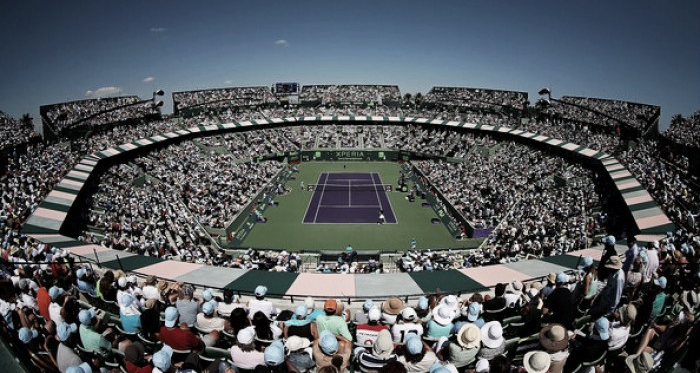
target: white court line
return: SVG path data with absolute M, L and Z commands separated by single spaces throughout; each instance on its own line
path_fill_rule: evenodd
M 377 189 L 375 186 L 375 194 L 379 205 L 381 210 L 383 210 L 383 206 L 381 202 L 379 194 Z M 372 173 L 371 176 L 372 182 L 375 183 L 376 183 L 376 181 L 374 177 L 375 173 Z M 386 193 L 385 191 L 384 193 Z
M 316 223 L 318 212 L 319 214 L 320 207 L 322 203 L 322 200 L 325 189 L 325 183 L 322 185 L 324 185 L 323 189 L 322 189 L 318 203 L 316 212 L 314 216 L 314 223 Z M 319 178 L 319 183 L 316 185 L 320 184 L 321 177 L 325 175 L 327 181 L 327 173 L 322 173 L 320 177 Z
M 393 216 L 394 214 L 395 223 L 389 223 L 392 224 L 398 224 L 398 218 L 396 215 L 396 213 L 392 206 L 391 201 L 385 190 L 384 194 L 389 204 L 389 208 L 391 209 Z M 380 185 L 382 185 L 382 181 L 383 182 L 380 175 L 376 172 L 371 174 L 373 175 L 372 178 L 374 182 L 374 175 L 377 175 L 378 180 Z M 382 206 L 383 208 L 383 203 Z

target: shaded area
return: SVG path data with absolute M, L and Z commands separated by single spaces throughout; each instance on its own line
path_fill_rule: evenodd
M 246 293 L 254 293 L 255 288 L 259 285 L 265 285 L 268 289 L 267 295 L 283 296 L 291 286 L 296 279 L 298 275 L 297 273 L 289 273 L 271 272 L 259 270 L 250 270 L 224 287 Z M 329 284 L 329 288 L 332 288 L 332 284 Z
M 136 255 L 121 258 L 121 256 L 117 259 L 100 263 L 104 266 L 113 269 L 121 269 L 125 271 L 133 271 L 148 266 L 158 263 L 162 262 L 165 260 L 156 257 Z
M 468 277 L 456 270 L 449 270 L 447 271 L 429 272 L 423 271 L 410 273 L 410 277 L 417 283 L 424 293 L 435 293 L 439 291 L 446 293 L 468 293 L 486 289 L 482 284 Z

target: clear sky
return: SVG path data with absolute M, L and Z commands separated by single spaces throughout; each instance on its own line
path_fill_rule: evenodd
M 365 1 L 287 1 L 254 0 L 238 1 L 154 1 L 72 0 L 68 1 L 0 0 L 0 109 L 16 117 L 29 111 L 38 120 L 39 105 L 113 94 L 135 94 L 146 98 L 158 87 L 167 91 L 165 112 L 171 112 L 171 92 L 232 86 L 269 85 L 279 81 L 296 81 L 302 84 L 397 84 L 403 93 L 427 92 L 434 85 L 448 85 L 529 91 L 532 102 L 543 85 L 552 88 L 554 98 L 567 95 L 613 98 L 659 105 L 663 108 L 661 125 L 664 129 L 673 114 L 689 115 L 700 107 L 700 1 L 538 1 L 451 1 Z

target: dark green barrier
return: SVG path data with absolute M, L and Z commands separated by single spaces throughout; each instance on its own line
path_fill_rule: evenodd
M 276 194 L 275 190 L 270 190 L 280 183 L 284 184 L 292 174 L 292 169 L 288 167 L 281 171 L 274 177 L 271 180 L 266 187 L 262 189 L 240 213 L 226 229 L 227 240 L 230 241 L 229 246 L 239 246 L 247 235 L 252 229 L 256 222 L 256 218 L 255 209 L 263 213 Z
M 301 161 L 399 161 L 399 152 L 387 150 L 316 150 L 314 151 L 301 151 Z
M 459 237 L 461 234 L 460 223 L 464 226 L 467 237 L 473 237 L 474 228 L 452 204 L 444 196 L 438 188 L 433 187 L 429 180 L 415 165 L 411 164 L 412 175 L 411 176 L 413 182 L 420 186 L 421 190 L 425 192 L 426 198 L 442 222 L 453 237 Z

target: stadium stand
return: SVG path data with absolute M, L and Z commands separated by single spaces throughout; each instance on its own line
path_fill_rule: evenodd
M 42 121 L 53 133 L 62 134 L 77 127 L 85 126 L 94 127 L 138 119 L 151 116 L 156 116 L 160 114 L 159 108 L 153 104 L 153 100 L 143 100 L 136 96 L 125 96 L 121 97 L 93 99 L 75 101 L 41 106 L 40 111 Z
M 401 99 L 401 94 L 398 86 L 392 85 L 303 85 L 300 95 L 300 99 L 302 103 L 310 105 L 316 105 L 320 104 L 325 105 L 331 104 L 354 105 L 374 104 L 381 105 L 395 105 L 399 103 Z
M 655 140 L 637 138 L 633 147 L 614 135 L 587 128 L 582 120 L 554 118 L 533 120 L 525 125 L 508 117 L 500 119 L 513 127 L 495 127 L 444 109 L 357 108 L 347 107 L 235 109 L 187 119 L 178 118 L 105 128 L 70 144 L 45 143 L 28 146 L 26 153 L 10 155 L 2 182 L 2 240 L 0 262 L 0 332 L 13 352 L 29 371 L 150 370 L 168 372 L 176 363 L 179 370 L 239 371 L 261 365 L 258 370 L 279 371 L 281 364 L 292 364 L 300 371 L 397 369 L 432 373 L 482 371 L 486 365 L 529 372 L 574 372 L 598 366 L 608 371 L 671 371 L 677 364 L 689 370 L 698 368 L 698 357 L 691 353 L 700 336 L 696 321 L 700 307 L 700 239 L 697 226 L 698 196 L 684 157 L 658 156 L 663 150 Z M 79 241 L 59 234 L 61 224 L 97 164 L 142 151 L 145 146 L 161 156 L 160 162 L 142 155 L 144 167 L 164 172 L 190 166 L 171 162 L 178 150 L 193 155 L 193 164 L 225 160 L 209 150 L 222 146 L 247 159 L 255 152 L 239 149 L 245 144 L 260 152 L 324 145 L 337 148 L 373 144 L 469 159 L 473 133 L 499 133 L 556 151 L 569 151 L 600 163 L 628 209 L 640 234 L 626 246 L 614 246 L 615 237 L 602 237 L 603 248 L 566 247 L 559 256 L 540 255 L 504 229 L 495 244 L 535 255 L 526 262 L 511 263 L 491 248 L 482 251 L 491 266 L 482 258 L 451 253 L 409 252 L 401 260 L 416 268 L 436 270 L 368 276 L 338 276 L 332 295 L 318 286 L 320 273 L 292 273 L 299 259 L 295 254 L 246 251 L 239 259 L 208 252 L 207 260 L 187 262 L 202 251 L 183 240 L 186 250 L 162 259 L 160 241 L 143 234 L 144 243 L 136 253 L 115 250 L 95 236 Z M 138 160 L 113 167 L 98 184 L 118 186 L 142 176 Z M 576 166 L 569 169 L 584 194 L 561 197 L 596 206 L 604 203 L 592 197 L 589 176 Z M 640 117 L 614 113 L 620 106 L 594 106 L 613 117 L 631 121 Z M 276 118 L 295 118 L 298 126 L 270 128 Z M 470 129 L 453 143 L 450 127 Z M 424 165 L 430 172 L 450 170 L 453 165 Z M 371 125 L 360 125 L 342 117 L 356 114 Z M 521 233 L 529 229 L 527 219 L 513 222 Z M 225 133 L 236 125 L 253 127 L 247 132 Z M 563 161 L 540 154 L 552 168 Z M 401 331 L 417 329 L 416 337 L 404 338 Z M 589 220 L 574 219 L 567 231 Z M 678 229 L 660 219 L 667 215 L 678 225 Z M 196 198 L 193 189 L 180 192 L 188 198 Z M 178 136 L 189 136 L 182 143 L 171 144 Z M 523 157 L 538 157 L 540 150 L 534 150 Z M 505 142 L 504 148 L 515 152 L 515 145 Z M 219 224 L 213 213 L 207 222 Z M 202 279 L 217 279 L 202 287 Z M 185 235 L 198 238 L 195 229 Z
M 193 113 L 213 111 L 218 111 L 235 107 L 239 107 L 258 106 L 277 103 L 277 100 L 268 87 L 258 86 L 256 87 L 238 87 L 232 88 L 210 89 L 197 91 L 175 92 L 172 95 L 175 114 L 183 113 L 183 115 Z
M 650 130 L 658 134 L 658 121 L 660 114 L 660 107 L 656 106 L 617 100 L 583 97 L 564 96 L 560 99 L 550 99 L 548 113 L 553 116 L 603 127 L 620 132 L 629 128 L 636 138 Z
M 16 120 L 4 112 L 0 111 L 0 150 L 24 144 L 38 140 L 39 135 L 35 131 L 33 127 L 28 123 L 23 123 L 19 120 Z

